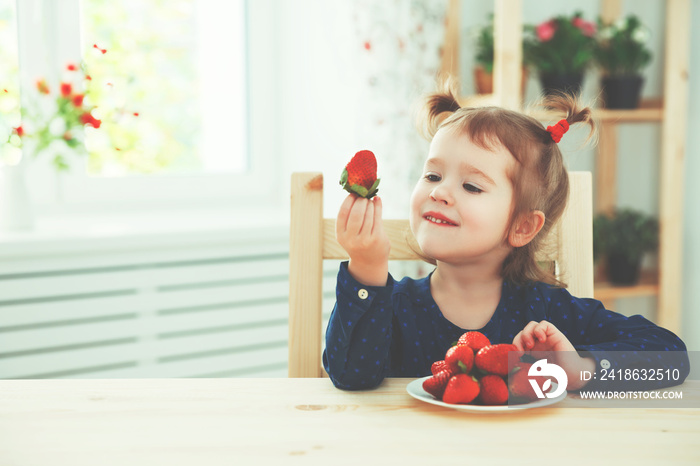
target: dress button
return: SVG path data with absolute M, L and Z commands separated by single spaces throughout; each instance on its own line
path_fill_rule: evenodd
M 358 295 L 361 300 L 367 299 L 368 295 L 369 295 L 367 290 L 365 289 L 361 289 L 358 291 Z

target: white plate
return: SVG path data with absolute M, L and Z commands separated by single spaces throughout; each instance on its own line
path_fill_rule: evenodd
M 490 406 L 463 404 L 451 404 L 438 400 L 424 390 L 422 386 L 423 382 L 432 376 L 427 376 L 413 381 L 408 384 L 406 388 L 409 395 L 421 401 L 432 404 L 462 411 L 477 412 L 504 412 L 543 407 L 548 406 L 563 400 L 567 395 L 566 390 L 560 395 L 554 398 L 547 398 L 527 403 L 515 405 L 508 405 Z M 556 383 L 553 383 L 551 390 L 556 390 Z

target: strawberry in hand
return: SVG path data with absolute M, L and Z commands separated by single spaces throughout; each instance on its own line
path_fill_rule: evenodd
M 523 402 L 527 402 L 539 399 L 529 381 L 529 370 L 532 365 L 533 364 L 522 362 L 516 364 L 512 371 L 508 376 L 508 390 L 513 398 Z M 540 386 L 542 386 L 541 377 L 537 377 L 537 381 Z
M 340 184 L 346 191 L 364 198 L 371 199 L 378 191 L 378 186 L 380 181 L 377 177 L 377 162 L 374 154 L 368 150 L 363 150 L 356 153 L 351 160 L 346 166 L 341 175 Z

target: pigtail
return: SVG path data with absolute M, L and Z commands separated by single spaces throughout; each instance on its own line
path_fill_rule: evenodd
M 431 140 L 437 131 L 440 125 L 448 116 L 461 108 L 457 99 L 457 82 L 450 78 L 439 81 L 438 90 L 434 93 L 427 95 L 419 114 L 418 123 L 419 130 L 426 139 Z
M 567 93 L 555 93 L 545 97 L 542 101 L 541 105 L 551 111 L 552 110 L 564 113 L 566 122 L 570 125 L 581 123 L 589 125 L 590 129 L 587 139 L 584 143 L 589 142 L 596 134 L 596 124 L 590 107 L 584 106 L 578 97 Z

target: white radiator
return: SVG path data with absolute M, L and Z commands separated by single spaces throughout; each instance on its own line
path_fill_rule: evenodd
M 282 231 L 270 237 L 237 242 L 220 234 L 213 239 L 203 234 L 199 241 L 192 233 L 184 241 L 131 241 L 129 246 L 109 247 L 109 239 L 98 242 L 102 247 L 82 246 L 82 252 L 53 254 L 31 257 L 3 258 L 0 270 L 0 378 L 122 378 L 183 377 L 283 377 L 287 376 L 288 306 L 288 231 Z M 335 273 L 330 271 L 328 281 L 334 285 Z

